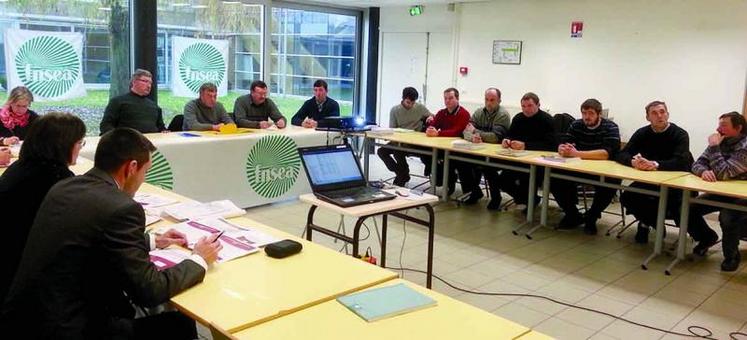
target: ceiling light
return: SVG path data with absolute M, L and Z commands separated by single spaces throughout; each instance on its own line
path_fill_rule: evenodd
M 194 9 L 204 9 L 209 7 L 206 5 L 192 5 L 191 7 Z
M 111 8 L 109 7 L 99 7 L 98 10 L 105 11 L 111 11 Z

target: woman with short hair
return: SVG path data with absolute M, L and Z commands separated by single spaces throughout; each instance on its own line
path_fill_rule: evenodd
M 0 250 L 0 301 L 4 300 L 15 273 L 25 246 L 27 237 L 38 209 L 47 193 L 53 185 L 62 180 L 74 176 L 68 167 L 75 164 L 80 150 L 85 143 L 84 139 L 86 128 L 82 120 L 76 116 L 68 113 L 51 112 L 42 116 L 31 126 L 21 147 L 19 159 L 10 165 L 0 177 L 0 215 L 4 219 L 0 230 L 7 238 Z

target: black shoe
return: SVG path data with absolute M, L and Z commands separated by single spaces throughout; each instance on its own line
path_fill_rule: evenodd
M 705 256 L 710 248 L 719 242 L 718 237 L 718 236 L 714 234 L 711 238 L 698 242 L 698 243 L 693 249 L 693 253 L 699 256 Z
M 477 190 L 472 191 L 469 196 L 463 203 L 463 204 L 468 205 L 472 205 L 477 203 L 484 195 L 480 189 L 475 189 Z
M 741 259 L 742 258 L 738 255 L 733 257 L 725 258 L 721 265 L 721 270 L 725 272 L 732 272 L 737 270 L 739 266 Z
M 487 209 L 490 210 L 498 210 L 501 208 L 502 198 L 500 197 L 495 197 L 491 199 L 487 206 Z
M 583 218 L 578 212 L 574 213 L 566 214 L 561 220 L 558 225 L 557 229 L 573 229 L 585 222 Z
M 597 219 L 594 217 L 590 217 L 586 216 L 585 219 L 584 233 L 588 235 L 596 235 L 598 231 L 597 228 L 596 223 Z
M 397 176 L 393 181 L 393 183 L 395 186 L 404 187 L 406 186 L 407 182 L 409 182 L 410 178 L 409 176 L 405 177 L 401 177 Z
M 637 232 L 634 239 L 636 243 L 643 244 L 647 244 L 648 242 L 649 230 L 651 229 L 643 223 L 639 223 L 637 228 Z

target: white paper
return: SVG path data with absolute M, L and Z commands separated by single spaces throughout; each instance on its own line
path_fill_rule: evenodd
M 145 225 L 147 226 L 155 223 L 161 220 L 161 219 L 159 216 L 146 213 L 145 218 Z
M 181 221 L 188 220 L 193 220 L 211 217 L 222 217 L 227 218 L 241 216 L 245 215 L 245 211 L 237 206 L 229 200 L 223 200 L 206 203 L 191 202 L 176 204 L 164 208 L 162 213 Z
M 451 142 L 452 147 L 456 148 L 457 149 L 472 150 L 476 150 L 485 148 L 485 145 L 482 143 L 474 143 L 464 140 L 456 140 Z
M 159 207 L 173 204 L 178 202 L 177 200 L 170 198 L 165 197 L 160 195 L 147 193 L 143 193 L 137 192 L 133 199 L 146 209 Z
M 150 257 L 150 261 L 159 269 L 157 270 L 163 270 L 172 267 L 177 264 L 189 258 L 190 257 L 190 253 L 182 249 L 176 248 L 170 248 L 166 249 L 159 249 L 153 250 L 149 253 Z
M 215 219 L 209 219 L 210 220 L 190 221 L 181 223 L 165 227 L 161 229 L 173 229 L 184 234 L 187 240 L 187 248 L 193 249 L 196 243 L 203 237 L 212 238 L 214 234 L 225 231 L 220 237 L 218 241 L 223 247 L 218 255 L 218 262 L 221 263 L 259 251 L 259 247 L 246 237 L 245 232 L 236 228 L 229 224 Z

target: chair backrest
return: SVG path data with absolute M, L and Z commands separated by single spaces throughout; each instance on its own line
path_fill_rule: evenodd
M 567 113 L 558 113 L 553 116 L 553 123 L 554 131 L 556 135 L 558 141 L 562 142 L 566 141 L 564 137 L 567 133 L 570 127 L 572 122 L 576 120 L 574 117 Z
M 175 116 L 174 116 L 170 123 L 168 127 L 168 130 L 173 131 L 182 131 L 183 129 L 183 124 L 184 118 L 183 114 L 179 114 Z

